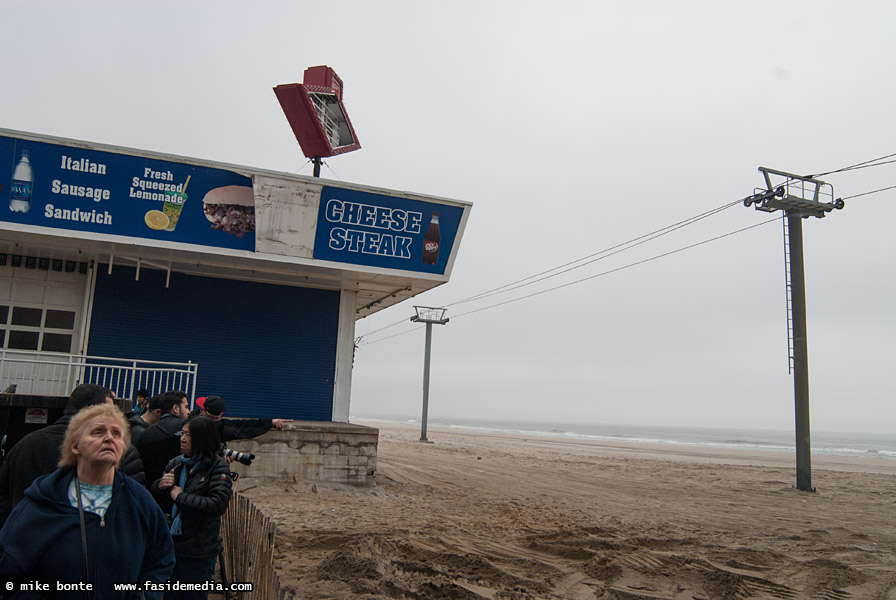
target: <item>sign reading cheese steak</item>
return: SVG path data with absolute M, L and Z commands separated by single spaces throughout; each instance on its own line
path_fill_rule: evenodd
M 463 207 L 325 186 L 321 194 L 314 248 L 315 259 L 410 271 L 444 274 L 448 263 L 463 213 Z

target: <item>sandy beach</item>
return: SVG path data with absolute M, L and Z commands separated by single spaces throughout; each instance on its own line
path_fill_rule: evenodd
M 896 600 L 896 460 L 813 455 L 813 493 L 796 491 L 793 454 L 661 445 L 624 444 L 428 430 L 429 443 L 419 443 L 419 428 L 369 423 L 380 430 L 376 487 L 365 489 L 243 478 L 236 487 L 277 524 L 275 562 L 287 597 L 315 599 L 383 598 L 496 599 L 735 599 L 762 598 L 846 600 L 850 598 Z

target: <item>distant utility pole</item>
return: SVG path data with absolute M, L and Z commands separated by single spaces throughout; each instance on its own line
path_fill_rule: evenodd
M 432 324 L 445 324 L 450 320 L 444 317 L 447 309 L 441 308 L 415 306 L 416 315 L 409 318 L 413 322 L 420 322 L 426 324 L 426 335 L 424 365 L 423 390 L 423 404 L 421 424 L 421 442 L 428 442 L 427 437 L 428 401 L 429 395 L 430 365 L 431 350 L 432 328 Z
M 842 209 L 845 205 L 842 199 L 834 199 L 833 187 L 817 179 L 759 167 L 765 178 L 766 188 L 754 190 L 754 194 L 744 200 L 745 206 L 755 205 L 755 209 L 770 213 L 783 210 L 786 218 L 784 222 L 785 254 L 785 275 L 786 285 L 789 362 L 794 378 L 797 490 L 815 492 L 811 482 L 811 453 L 810 430 L 807 325 L 802 232 L 802 219 L 812 216 L 821 218 L 834 209 Z

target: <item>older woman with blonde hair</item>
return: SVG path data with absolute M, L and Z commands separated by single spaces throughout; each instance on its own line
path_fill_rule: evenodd
M 84 408 L 72 418 L 66 431 L 58 471 L 34 480 L 0 532 L 0 579 L 14 583 L 9 598 L 32 593 L 15 582 L 50 582 L 55 589 L 43 590 L 42 597 L 69 597 L 73 591 L 89 591 L 96 598 L 140 598 L 140 593 L 115 590 L 115 583 L 167 582 L 174 565 L 173 545 L 165 517 L 147 490 L 117 470 L 123 453 L 130 443 L 129 428 L 121 411 L 111 403 Z M 144 597 L 160 598 L 161 590 L 147 589 Z

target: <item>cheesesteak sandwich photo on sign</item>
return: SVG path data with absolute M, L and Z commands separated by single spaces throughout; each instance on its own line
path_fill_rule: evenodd
M 255 212 L 253 187 L 230 185 L 211 189 L 205 196 L 203 201 L 206 218 L 211 222 L 214 229 L 221 230 L 241 238 L 247 233 L 255 231 Z

